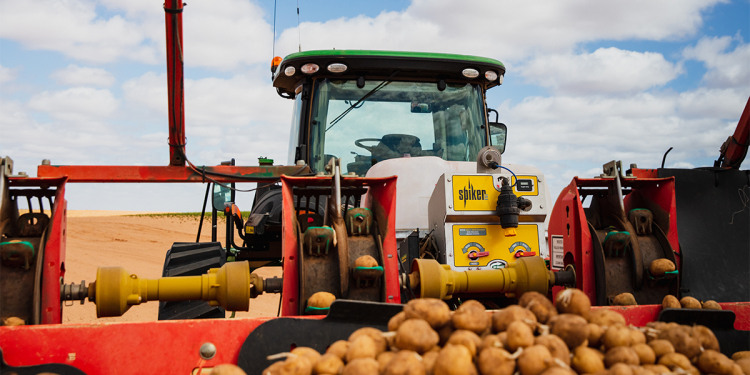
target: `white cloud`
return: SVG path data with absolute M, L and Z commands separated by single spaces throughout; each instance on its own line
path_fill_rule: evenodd
M 673 40 L 694 34 L 702 24 L 701 12 L 721 1 L 708 0 L 630 1 L 567 1 L 543 0 L 519 2 L 491 2 L 476 0 L 462 2 L 458 7 L 454 1 L 446 0 L 432 1 L 415 0 L 404 12 L 384 12 L 375 17 L 360 16 L 327 21 L 323 23 L 306 22 L 300 26 L 303 36 L 303 49 L 389 49 L 423 51 L 445 51 L 494 57 L 513 62 L 537 53 L 566 53 L 581 43 L 598 40 Z M 298 33 L 296 28 L 284 30 L 279 39 L 278 50 L 288 53 L 297 51 Z
M 84 87 L 75 87 L 62 91 L 45 91 L 31 97 L 28 103 L 28 107 L 33 110 L 45 112 L 55 119 L 70 121 L 88 122 L 88 121 L 104 119 L 112 115 L 118 109 L 119 102 L 108 89 L 96 89 Z
M 750 86 L 750 44 L 739 43 L 732 52 L 726 52 L 732 42 L 733 38 L 726 36 L 721 37 L 707 37 L 701 38 L 695 46 L 686 48 L 683 52 L 683 56 L 687 59 L 695 60 L 703 62 L 708 71 L 703 78 L 704 83 L 710 87 L 717 87 L 721 88 L 734 87 L 738 88 Z
M 104 69 L 84 67 L 80 67 L 74 64 L 68 65 L 68 67 L 54 71 L 50 77 L 55 80 L 59 84 L 71 86 L 86 86 L 109 87 L 115 82 L 115 77 L 110 73 Z
M 554 91 L 561 93 L 584 94 L 624 93 L 631 94 L 646 90 L 656 86 L 661 86 L 677 77 L 681 72 L 681 67 L 665 60 L 662 54 L 647 52 L 643 53 L 612 48 L 601 48 L 591 53 L 556 55 L 543 55 L 533 59 L 528 63 L 519 67 L 520 74 L 533 83 L 550 88 Z
M 0 84 L 13 81 L 16 77 L 18 72 L 17 73 L 17 69 L 13 69 L 5 67 L 1 65 L 0 66 Z
M 0 37 L 20 42 L 28 48 L 57 51 L 76 59 L 97 62 L 109 62 L 124 58 L 147 63 L 157 63 L 157 52 L 153 46 L 142 44 L 147 36 L 143 27 L 137 23 L 125 19 L 118 14 L 105 19 L 97 15 L 95 2 L 86 0 L 42 0 L 38 2 L 16 1 L 4 1 L 2 5 L 3 10 L 0 25 Z

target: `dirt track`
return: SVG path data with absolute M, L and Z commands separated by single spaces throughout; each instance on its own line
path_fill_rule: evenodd
M 85 279 L 88 284 L 96 278 L 97 266 L 122 266 L 129 272 L 145 278 L 160 278 L 165 255 L 173 242 L 194 242 L 199 223 L 197 219 L 172 217 L 111 216 L 116 213 L 97 211 L 70 211 L 67 222 L 67 247 L 65 259 L 65 283 L 78 282 Z M 63 323 L 70 323 L 128 321 L 156 321 L 158 312 L 158 302 L 151 302 L 132 307 L 123 317 L 96 319 L 95 304 L 86 302 L 83 306 L 77 303 L 72 306 L 65 306 L 63 312 Z M 276 316 L 279 300 L 279 295 L 266 294 L 250 301 L 250 312 L 237 312 L 237 317 Z M 270 267 L 255 271 L 263 277 L 282 276 L 280 267 Z M 210 221 L 205 221 L 201 241 L 210 241 Z M 120 216 L 129 212 L 117 212 Z

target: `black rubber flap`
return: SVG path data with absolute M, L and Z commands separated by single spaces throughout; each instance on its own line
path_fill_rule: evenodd
M 736 352 L 750 350 L 750 331 L 740 331 L 734 329 L 734 324 L 736 317 L 735 312 L 728 310 L 683 309 L 673 309 L 669 308 L 661 311 L 657 320 L 665 322 L 674 322 L 683 325 L 693 326 L 697 324 L 705 326 L 712 330 L 719 343 L 721 352 L 729 357 Z
M 682 258 L 682 295 L 694 297 L 700 301 L 713 300 L 720 302 L 733 302 L 750 301 L 750 209 L 747 205 L 747 194 L 750 194 L 750 171 L 728 170 L 683 169 L 658 169 L 658 177 L 674 176 L 676 180 L 677 227 Z
M 45 364 L 33 366 L 13 367 L 6 364 L 3 357 L 2 349 L 0 349 L 0 375 L 10 374 L 25 375 L 33 375 L 45 373 L 49 373 L 63 375 L 86 375 L 86 373 L 72 366 L 65 364 L 54 363 L 50 364 Z
M 193 243 L 178 243 L 173 244 L 172 248 L 167 252 L 163 269 L 162 277 L 177 276 L 195 276 L 205 274 L 212 268 L 219 268 L 224 265 L 226 258 L 226 251 L 219 242 Z M 167 302 L 161 301 L 159 305 L 158 320 L 207 319 L 224 318 L 226 314 L 224 308 L 211 306 L 205 301 L 171 301 Z
M 337 300 L 332 304 L 328 316 L 321 320 L 293 318 L 281 318 L 268 321 L 255 328 L 249 335 L 241 347 L 237 364 L 249 375 L 261 375 L 263 370 L 275 362 L 265 359 L 270 355 L 289 351 L 295 347 L 310 347 L 323 354 L 331 344 L 338 340 L 346 340 L 356 330 L 363 327 L 372 327 L 386 332 L 389 319 L 403 310 L 403 305 L 397 304 L 343 300 Z

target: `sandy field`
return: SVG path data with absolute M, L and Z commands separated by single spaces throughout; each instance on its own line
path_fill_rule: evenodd
M 78 282 L 85 279 L 88 284 L 96 279 L 97 266 L 122 266 L 129 272 L 144 278 L 160 278 L 166 253 L 174 242 L 195 242 L 199 222 L 198 218 L 182 217 L 154 217 L 132 216 L 145 213 L 126 211 L 95 211 L 69 210 L 67 221 L 67 246 L 65 260 L 65 283 Z M 156 321 L 158 313 L 158 302 L 150 302 L 131 307 L 122 317 L 97 319 L 96 315 L 95 304 L 87 302 L 83 305 L 78 302 L 71 306 L 65 306 L 63 310 L 63 323 L 109 322 L 122 321 Z M 250 312 L 237 312 L 236 317 L 259 317 L 276 316 L 279 302 L 279 294 L 265 294 L 250 301 Z M 254 271 L 264 277 L 283 276 L 280 267 L 267 267 Z M 210 241 L 210 214 L 208 219 L 204 223 L 200 241 Z M 219 230 L 219 241 L 223 241 L 222 230 Z

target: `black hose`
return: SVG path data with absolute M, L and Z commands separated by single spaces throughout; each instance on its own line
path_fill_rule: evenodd
M 665 162 L 667 155 L 673 148 L 674 147 L 670 147 L 665 153 L 663 157 L 662 163 L 661 166 L 662 170 L 664 168 Z
M 205 214 L 208 196 L 210 191 L 211 183 L 208 183 L 205 195 L 202 209 L 201 214 L 198 231 L 196 240 L 196 244 L 200 242 L 200 238 L 202 227 L 203 222 Z

